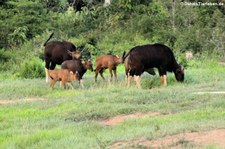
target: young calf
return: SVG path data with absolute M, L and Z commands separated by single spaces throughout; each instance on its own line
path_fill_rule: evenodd
M 95 77 L 95 81 L 97 81 L 97 77 L 99 72 L 101 76 L 105 81 L 105 79 L 103 75 L 104 70 L 108 68 L 110 73 L 111 78 L 112 80 L 113 75 L 114 72 L 114 76 L 117 80 L 116 68 L 121 62 L 122 64 L 122 58 L 116 55 L 117 56 L 109 54 L 107 55 L 103 55 L 97 58 L 96 61 Z M 112 72 L 113 69 L 113 73 Z
M 87 69 L 91 70 L 92 71 L 93 71 L 92 62 L 90 60 L 86 61 L 82 61 L 78 59 L 73 59 L 75 60 L 68 60 L 63 62 L 61 66 L 62 69 L 67 69 L 75 73 L 76 72 L 80 73 L 79 74 L 79 76 L 77 80 L 78 80 L 80 85 L 82 86 L 80 87 L 84 87 L 83 84 L 82 78 L 85 73 L 86 73 Z
M 53 89 L 55 84 L 57 81 L 61 81 L 62 84 L 61 85 L 62 89 L 65 89 L 66 82 L 70 82 L 71 89 L 74 89 L 73 85 L 73 81 L 78 79 L 79 78 L 79 74 L 77 71 L 75 74 L 71 71 L 67 69 L 57 69 L 53 70 L 49 70 L 48 73 L 51 79 L 50 87 Z

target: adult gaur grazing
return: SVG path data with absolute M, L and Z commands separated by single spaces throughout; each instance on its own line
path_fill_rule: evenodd
M 80 85 L 83 87 L 83 83 L 82 78 L 84 74 L 87 70 L 88 69 L 92 71 L 93 71 L 92 62 L 90 60 L 86 61 L 82 61 L 78 59 L 75 59 L 71 60 L 67 60 L 62 63 L 61 68 L 63 69 L 67 69 L 75 73 L 78 72 L 79 74 L 78 80 Z
M 167 76 L 166 78 L 167 71 L 170 72 L 174 72 L 177 81 L 179 81 L 183 82 L 184 80 L 184 70 L 183 66 L 178 64 L 171 49 L 168 47 L 164 45 L 160 44 L 151 44 L 147 45 L 137 46 L 131 49 L 127 55 L 124 51 L 124 53 L 122 59 L 126 62 L 125 65 L 128 75 L 134 77 L 137 86 L 140 87 L 140 82 L 141 78 L 140 77 L 141 75 L 144 71 L 151 72 L 152 68 L 158 68 L 159 73 L 160 77 L 160 82 L 162 86 L 162 83 L 165 87 L 167 84 Z M 130 83 L 130 79 L 128 79 L 128 86 Z
M 119 64 L 122 63 L 122 58 L 116 55 L 115 57 L 115 55 L 107 54 L 108 55 L 103 55 L 97 58 L 96 61 L 95 77 L 95 81 L 97 81 L 97 77 L 99 72 L 101 76 L 105 81 L 105 79 L 103 75 L 104 70 L 108 68 L 110 73 L 111 78 L 111 80 L 113 76 L 112 69 L 114 73 L 114 77 L 117 78 L 116 69 Z
M 48 73 L 47 73 L 49 69 L 52 70 L 55 68 L 56 64 L 61 65 L 63 61 L 67 60 L 71 60 L 73 58 L 77 58 L 77 59 L 81 57 L 81 52 L 77 50 L 76 49 L 75 45 L 70 42 L 64 41 L 54 41 L 48 42 L 51 38 L 53 36 L 53 32 L 44 44 L 45 49 L 44 50 L 45 68 L 46 78 L 46 82 L 48 82 L 48 77 L 49 79 Z

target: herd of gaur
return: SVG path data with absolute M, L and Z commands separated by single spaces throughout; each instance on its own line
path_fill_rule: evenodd
M 152 75 L 156 75 L 153 68 L 157 68 L 159 73 L 160 79 L 160 84 L 166 86 L 167 84 L 167 72 L 174 72 L 176 80 L 182 82 L 184 81 L 184 68 L 182 65 L 178 64 L 171 49 L 163 44 L 152 44 L 137 46 L 131 49 L 128 53 L 124 52 L 121 57 L 116 55 L 108 54 L 102 55 L 96 59 L 95 65 L 95 69 L 93 70 L 93 66 L 91 60 L 84 61 L 80 59 L 82 54 L 82 51 L 77 50 L 74 44 L 70 42 L 66 41 L 48 41 L 53 37 L 53 32 L 44 44 L 45 71 L 46 75 L 46 83 L 51 78 L 50 87 L 54 88 L 55 83 L 60 80 L 61 86 L 65 90 L 66 83 L 69 82 L 72 89 L 73 89 L 73 81 L 78 80 L 80 85 L 83 87 L 83 83 L 82 78 L 86 71 L 88 70 L 95 71 L 95 81 L 97 81 L 98 73 L 105 80 L 103 73 L 105 69 L 109 69 L 111 80 L 114 74 L 115 79 L 117 79 L 117 75 L 116 71 L 118 64 L 124 63 L 126 76 L 127 80 L 127 85 L 130 86 L 130 82 L 133 77 L 138 87 L 142 87 L 140 83 L 143 72 L 147 72 Z M 61 65 L 61 69 L 55 69 L 56 65 Z

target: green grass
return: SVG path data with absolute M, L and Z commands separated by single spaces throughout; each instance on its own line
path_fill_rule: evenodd
M 26 102 L 22 102 L 14 104 L 0 105 L 0 148 L 4 148 L 8 149 L 15 148 L 21 149 L 58 148 L 104 148 L 108 146 L 112 143 L 121 140 L 129 140 L 142 138 L 153 139 L 162 137 L 166 135 L 170 135 L 185 132 L 199 131 L 222 128 L 225 128 L 225 94 L 213 95 L 215 94 L 194 94 L 195 92 L 204 91 L 221 91 L 225 89 L 225 71 L 224 66 L 219 65 L 214 61 L 207 61 L 204 63 L 197 61 L 191 61 L 185 73 L 185 83 L 180 83 L 176 82 L 173 74 L 168 75 L 168 87 L 161 87 L 159 83 L 159 77 L 146 74 L 142 75 L 142 89 L 137 89 L 134 85 L 129 88 L 126 87 L 125 77 L 124 73 L 123 66 L 119 67 L 118 82 L 114 81 L 110 84 L 99 77 L 97 83 L 94 82 L 94 73 L 85 74 L 84 79 L 85 89 L 79 88 L 77 81 L 74 90 L 61 90 L 58 83 L 54 90 L 49 89 L 49 84 L 46 84 L 44 79 L 16 79 L 12 77 L 4 78 L 7 74 L 0 75 L 0 100 L 17 100 L 27 98 L 46 98 L 46 101 Z M 135 112 L 159 112 L 164 113 L 159 116 L 129 119 L 115 126 L 102 126 L 97 121 L 121 114 L 137 113 Z M 204 148 L 220 148 L 216 145 L 209 145 Z M 105 75 L 108 80 L 109 75 L 107 72 Z M 187 146 L 183 148 L 191 148 Z

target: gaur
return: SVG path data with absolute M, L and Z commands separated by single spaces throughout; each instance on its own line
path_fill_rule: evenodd
M 105 79 L 103 75 L 104 70 L 108 68 L 109 69 L 111 80 L 113 76 L 113 74 L 114 72 L 114 76 L 117 80 L 117 75 L 116 71 L 117 67 L 122 61 L 121 57 L 120 57 L 116 55 L 106 54 L 108 55 L 103 55 L 97 58 L 96 61 L 95 76 L 95 81 L 97 81 L 97 77 L 99 72 L 104 81 Z M 113 73 L 112 72 L 113 70 Z
M 63 61 L 68 60 L 74 59 L 72 58 L 79 59 L 81 56 L 81 52 L 77 50 L 76 49 L 75 45 L 73 43 L 66 41 L 52 41 L 48 42 L 51 38 L 53 36 L 53 32 L 44 44 L 45 49 L 44 50 L 45 68 L 46 78 L 46 82 L 48 82 L 48 70 L 52 70 L 55 68 L 56 64 L 59 65 L 61 65 Z
M 176 80 L 182 82 L 184 81 L 184 69 L 182 65 L 178 64 L 171 49 L 168 47 L 162 44 L 149 44 L 147 45 L 137 46 L 131 49 L 127 55 L 124 51 L 124 53 L 122 57 L 124 63 L 124 61 L 126 62 L 125 66 L 128 74 L 129 75 L 128 80 L 128 86 L 130 83 L 130 77 L 134 77 L 134 78 L 138 87 L 142 86 L 140 84 L 141 76 L 144 71 L 151 72 L 152 72 L 152 68 L 157 68 L 159 72 L 160 78 L 160 84 L 166 86 L 167 84 L 167 72 L 174 72 Z

